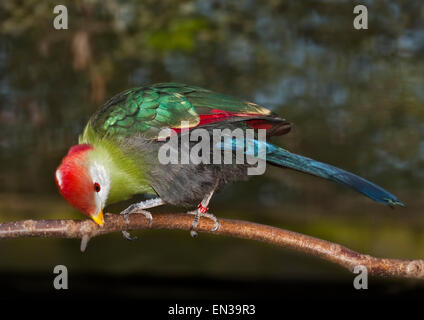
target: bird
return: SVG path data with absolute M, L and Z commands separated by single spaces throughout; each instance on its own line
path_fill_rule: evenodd
M 248 170 L 253 165 L 232 161 L 228 163 L 185 163 L 173 162 L 164 163 L 157 158 L 162 149 L 173 138 L 182 141 L 184 135 L 200 129 L 211 135 L 217 130 L 239 130 L 243 133 L 249 130 L 263 131 L 266 139 L 259 139 L 257 133 L 250 138 L 231 137 L 226 143 L 212 143 L 214 152 L 235 151 L 234 143 L 243 138 L 246 145 L 253 142 L 254 148 L 243 147 L 244 156 L 259 157 L 258 148 L 263 147 L 262 159 L 266 164 L 295 170 L 332 181 L 350 188 L 377 202 L 391 206 L 405 206 L 395 196 L 379 186 L 359 176 L 334 166 L 293 153 L 280 146 L 268 142 L 267 138 L 286 134 L 292 129 L 292 124 L 261 105 L 192 85 L 177 83 L 160 83 L 128 89 L 112 97 L 91 116 L 78 140 L 78 144 L 71 147 L 55 172 L 55 180 L 60 192 L 69 203 L 100 226 L 104 225 L 103 211 L 106 205 L 126 200 L 137 194 L 143 194 L 151 198 L 132 204 L 122 212 L 128 224 L 130 214 L 136 212 L 144 214 L 151 224 L 153 217 L 147 209 L 167 204 L 187 208 L 187 213 L 194 215 L 190 235 L 195 236 L 199 220 L 203 217 L 214 220 L 213 232 L 219 228 L 219 223 L 215 215 L 209 212 L 209 203 L 214 193 L 230 182 L 248 179 Z M 124 237 L 131 239 L 129 233 L 124 231 Z

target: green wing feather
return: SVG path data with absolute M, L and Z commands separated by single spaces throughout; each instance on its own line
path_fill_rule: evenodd
M 212 113 L 213 108 L 229 112 L 257 114 L 263 116 L 272 116 L 271 111 L 261 106 L 226 95 L 213 92 L 199 87 L 176 83 L 161 83 L 152 86 L 129 89 L 113 97 L 92 116 L 85 131 L 87 132 L 89 126 L 100 138 L 107 135 L 116 136 L 129 136 L 136 133 L 150 139 L 156 139 L 160 130 L 164 128 L 179 128 L 182 121 L 187 121 L 190 127 L 198 126 L 200 119 L 199 115 Z

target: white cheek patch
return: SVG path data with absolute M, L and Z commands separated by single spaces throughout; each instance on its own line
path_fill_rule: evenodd
M 110 189 L 110 177 L 105 167 L 102 165 L 96 162 L 94 162 L 92 166 L 90 168 L 90 173 L 93 183 L 98 183 L 100 186 L 100 191 L 96 193 L 96 202 L 100 202 L 101 203 L 96 203 L 98 207 L 103 208 L 105 206 Z M 93 184 L 93 188 L 94 190 L 94 186 Z
M 62 177 L 62 173 L 58 170 L 56 170 L 55 174 L 57 182 L 60 188 L 62 188 L 63 182 Z

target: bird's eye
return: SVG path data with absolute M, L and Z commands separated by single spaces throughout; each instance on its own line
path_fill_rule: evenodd
M 101 188 L 99 184 L 100 183 L 95 182 L 97 183 L 94 183 L 94 189 L 96 192 L 100 192 Z

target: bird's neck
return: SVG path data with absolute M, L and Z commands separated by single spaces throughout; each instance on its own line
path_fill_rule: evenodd
M 90 156 L 90 161 L 94 161 L 103 165 L 110 178 L 110 189 L 106 205 L 107 204 L 125 200 L 136 194 L 145 193 L 155 193 L 147 181 L 147 178 L 140 169 L 136 162 L 127 155 L 126 155 L 112 142 L 104 140 L 95 144 Z

